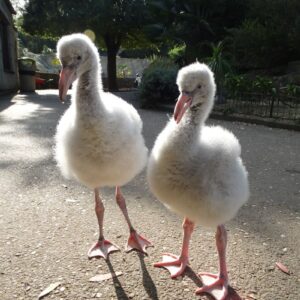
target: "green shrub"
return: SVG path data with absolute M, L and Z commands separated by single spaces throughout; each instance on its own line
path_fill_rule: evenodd
M 153 108 L 160 104 L 174 103 L 175 100 L 178 96 L 178 89 L 176 85 L 176 79 L 178 68 L 171 60 L 164 58 L 156 58 L 144 71 L 141 83 L 139 87 L 141 103 L 141 107 L 146 108 Z
M 225 51 L 224 42 L 222 41 L 217 44 L 211 44 L 211 48 L 212 52 L 211 56 L 206 58 L 205 61 L 214 73 L 217 86 L 217 102 L 222 104 L 225 100 L 224 93 L 224 87 L 225 79 L 226 75 L 231 74 L 232 74 L 232 69 L 230 61 Z
M 252 89 L 257 92 L 260 93 L 270 94 L 273 93 L 274 85 L 273 81 L 270 78 L 261 76 L 256 76 L 254 80 L 252 82 Z
M 300 40 L 300 19 L 299 15 L 300 5 L 300 0 L 253 0 L 247 2 L 251 3 L 245 19 L 239 27 L 228 28 L 227 32 L 231 34 L 231 39 L 227 36 L 231 42 L 232 52 L 236 60 L 237 67 L 241 69 L 268 68 L 272 68 L 277 65 L 284 65 L 290 61 L 299 60 L 300 56 L 299 52 Z
M 184 45 L 177 45 L 168 52 L 168 55 L 172 61 L 178 65 L 178 66 L 183 67 L 185 64 L 185 54 L 186 46 Z
M 288 83 L 287 85 L 283 86 L 280 87 L 280 94 L 284 96 L 292 97 L 296 97 L 299 98 L 300 96 L 300 86 L 294 84 Z
M 33 36 L 27 33 L 20 31 L 19 33 L 18 31 L 19 46 L 22 48 L 27 48 L 30 52 L 37 53 L 42 53 L 44 49 L 55 51 L 56 47 L 57 40 L 56 39 L 40 37 L 38 36 Z
M 259 76 L 241 75 L 227 74 L 225 77 L 225 88 L 229 97 L 235 97 L 241 94 L 248 93 L 270 94 L 274 94 L 276 91 L 274 82 L 269 77 Z
M 250 91 L 249 84 L 249 80 L 243 75 L 227 74 L 225 77 L 225 88 L 228 96 L 230 97 L 234 97 L 244 92 L 248 92 Z
M 131 76 L 131 71 L 126 64 L 121 64 L 117 66 L 117 77 L 120 78 L 124 78 L 129 77 L 130 74 Z
M 275 63 L 274 60 L 272 49 L 274 46 L 274 42 L 278 40 L 278 38 L 271 37 L 269 30 L 269 28 L 255 20 L 245 20 L 239 28 L 234 28 L 227 31 L 232 34 L 232 39 L 228 38 L 230 42 L 232 47 L 232 51 L 236 61 L 238 67 L 243 69 L 264 68 L 272 66 Z M 276 34 L 272 31 L 272 35 Z

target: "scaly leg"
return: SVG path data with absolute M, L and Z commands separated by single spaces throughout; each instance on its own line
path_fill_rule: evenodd
M 181 275 L 184 271 L 189 262 L 189 244 L 190 240 L 194 227 L 194 223 L 188 219 L 186 218 L 185 217 L 183 224 L 183 232 L 184 230 L 182 248 L 181 253 L 179 257 L 175 255 L 168 253 L 163 254 L 163 258 L 162 262 L 156 263 L 153 265 L 156 267 L 163 267 L 167 269 L 170 273 L 171 274 L 171 278 L 175 278 Z
M 126 253 L 134 249 L 138 250 L 143 253 L 147 254 L 146 247 L 151 246 L 151 243 L 143 237 L 137 233 L 133 226 L 132 226 L 128 213 L 125 200 L 121 192 L 120 187 L 117 186 L 115 195 L 116 197 L 116 201 L 122 212 L 124 216 L 129 227 L 130 233 L 126 249 Z
M 88 253 L 88 257 L 90 258 L 97 257 L 97 258 L 102 257 L 106 260 L 110 252 L 119 251 L 119 248 L 107 240 L 104 239 L 103 230 L 103 225 L 104 213 L 105 209 L 102 201 L 99 195 L 99 193 L 98 189 L 94 189 L 95 197 L 95 210 L 98 221 L 99 229 L 99 238 L 97 242 L 89 249 Z
M 216 300 L 225 300 L 228 293 L 228 276 L 226 262 L 226 253 L 227 237 L 227 233 L 224 225 L 217 226 L 216 237 L 216 242 L 219 258 L 219 270 L 220 270 L 218 275 L 207 273 L 200 273 L 201 279 L 204 285 L 204 286 L 196 290 L 196 294 L 204 293 L 208 293 L 212 295 Z

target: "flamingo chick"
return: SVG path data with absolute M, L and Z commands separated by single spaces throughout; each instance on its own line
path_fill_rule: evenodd
M 197 294 L 205 292 L 213 295 L 218 300 L 225 299 L 228 292 L 228 278 L 225 255 L 227 240 L 227 234 L 223 224 L 234 216 L 242 205 L 246 202 L 249 196 L 247 173 L 240 157 L 241 149 L 239 142 L 231 132 L 219 126 L 214 127 L 206 126 L 205 122 L 213 106 L 216 88 L 213 73 L 206 65 L 197 62 L 181 69 L 177 77 L 177 83 L 180 93 L 174 112 L 174 116 L 159 135 L 156 140 L 150 156 L 147 171 L 147 176 L 150 188 L 156 197 L 171 210 L 184 217 L 183 228 L 183 242 L 180 256 L 169 254 L 163 255 L 163 261 L 155 264 L 156 267 L 166 267 L 170 272 L 173 279 L 184 272 L 189 260 L 189 243 L 195 224 L 198 223 L 204 226 L 217 227 L 216 236 L 216 242 L 219 258 L 219 274 L 200 273 L 204 286 L 196 290 Z
M 88 253 L 89 258 L 96 257 L 107 257 L 110 252 L 120 250 L 114 244 L 104 238 L 103 229 L 104 207 L 99 194 L 99 188 L 105 186 L 116 187 L 115 199 L 118 205 L 122 211 L 129 227 L 130 233 L 127 245 L 127 251 L 135 249 L 146 253 L 146 248 L 150 243 L 136 232 L 129 218 L 124 197 L 121 192 L 120 186 L 124 185 L 134 178 L 146 165 L 148 151 L 145 145 L 142 133 L 142 122 L 135 108 L 115 95 L 103 92 L 101 77 L 100 59 L 97 48 L 88 37 L 82 34 L 73 34 L 62 37 L 59 41 L 57 47 L 58 57 L 62 65 L 59 83 L 59 93 L 61 100 L 65 99 L 68 89 L 74 81 L 70 107 L 66 111 L 57 125 L 55 157 L 59 167 L 64 175 L 68 178 L 73 178 L 95 191 L 95 207 L 99 228 L 99 239 L 91 248 Z

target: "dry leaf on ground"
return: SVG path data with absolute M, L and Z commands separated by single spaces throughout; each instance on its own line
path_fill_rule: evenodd
M 276 262 L 276 266 L 283 272 L 289 275 L 290 275 L 290 273 L 287 267 L 281 263 L 280 262 Z
M 55 282 L 57 283 L 53 283 L 51 284 L 39 294 L 38 299 L 42 299 L 43 297 L 47 295 L 55 289 L 62 283 L 58 282 Z

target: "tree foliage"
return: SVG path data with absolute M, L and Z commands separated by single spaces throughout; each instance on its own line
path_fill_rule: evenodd
M 77 0 L 29 0 L 25 8 L 23 26 L 26 31 L 32 34 L 36 34 L 48 36 L 59 36 L 75 32 L 82 32 L 87 29 L 91 30 L 95 33 L 97 45 L 103 45 L 107 48 L 108 62 L 108 75 L 109 89 L 113 90 L 117 89 L 116 76 L 116 57 L 121 45 L 127 46 L 141 37 L 141 29 L 145 19 L 146 7 L 144 1 L 136 0 L 88 0 L 84 2 Z
M 139 87 L 141 102 L 141 106 L 145 108 L 155 107 L 159 104 L 173 103 L 178 96 L 178 89 L 176 85 L 176 78 L 178 70 L 178 66 L 170 60 L 165 58 L 158 57 L 153 60 L 151 64 L 145 69 L 140 86 Z
M 217 45 L 213 44 L 211 45 L 212 51 L 212 55 L 209 57 L 205 59 L 206 63 L 209 65 L 215 76 L 216 81 L 217 85 L 217 91 L 219 103 L 220 102 L 224 101 L 224 83 L 226 75 L 230 74 L 232 73 L 232 69 L 229 58 L 228 58 L 224 52 L 225 47 L 223 42 L 219 42 Z
M 222 40 L 226 34 L 226 28 L 230 28 L 238 26 L 242 21 L 244 17 L 247 5 L 245 1 L 231 0 L 217 0 L 213 1 L 207 0 L 149 0 L 148 5 L 153 17 L 152 23 L 146 29 L 148 34 L 157 40 L 173 41 L 174 44 L 180 44 L 184 43 L 186 46 L 185 55 L 186 63 L 190 63 L 197 58 L 200 59 L 209 55 L 210 51 L 210 43 Z
M 284 64 L 290 61 L 300 59 L 299 47 L 300 49 L 300 2 L 297 0 L 252 0 L 245 19 L 241 26 L 230 30 L 231 36 L 232 53 L 233 53 L 239 66 L 246 69 L 263 68 L 269 68 L 273 66 Z
M 189 63 L 197 59 L 202 60 L 206 57 L 213 55 L 210 45 L 225 40 L 227 45 L 232 46 L 225 49 L 234 55 L 237 68 L 247 69 L 260 68 L 269 68 L 275 65 L 288 63 L 288 61 L 300 59 L 300 0 L 217 0 L 213 1 L 207 0 L 149 0 L 148 4 L 152 17 L 149 24 L 146 28 L 146 32 L 161 46 L 172 48 L 176 45 L 185 45 L 185 53 L 184 57 L 185 63 Z
M 300 60 L 300 0 L 294 0 L 159 0 L 88 0 L 84 2 L 77 0 L 27 0 L 24 16 L 24 27 L 27 32 L 36 35 L 52 36 L 56 37 L 73 32 L 82 32 L 86 29 L 92 29 L 96 35 L 97 46 L 107 47 L 109 85 L 110 89 L 116 89 L 116 55 L 120 48 L 149 48 L 149 38 L 155 47 L 150 47 L 152 52 L 171 57 L 181 65 L 187 64 L 196 60 L 201 61 L 208 57 L 216 58 L 220 53 L 217 48 L 211 47 L 212 44 L 217 45 L 223 40 L 227 47 L 222 49 L 221 54 L 223 60 L 231 54 L 234 67 L 239 70 L 263 68 L 268 68 L 295 60 Z

